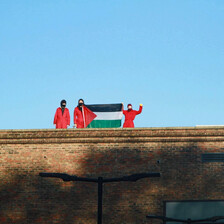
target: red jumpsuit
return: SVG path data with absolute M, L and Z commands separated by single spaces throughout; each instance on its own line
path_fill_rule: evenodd
M 125 115 L 125 120 L 123 126 L 125 128 L 134 128 L 134 122 L 133 122 L 135 118 L 135 116 L 141 113 L 142 112 L 142 108 L 144 107 L 140 106 L 138 111 L 134 110 L 130 110 L 130 111 L 127 110 L 123 110 L 123 114 Z
M 70 125 L 70 116 L 69 111 L 66 107 L 64 110 L 64 112 L 62 115 L 62 110 L 59 106 L 59 108 L 57 108 L 54 118 L 54 124 L 56 124 L 56 128 L 65 129 L 67 128 L 67 125 Z
M 84 128 L 84 121 L 82 111 L 78 109 L 80 108 L 76 107 L 74 111 L 74 124 L 78 125 L 77 126 L 77 128 Z

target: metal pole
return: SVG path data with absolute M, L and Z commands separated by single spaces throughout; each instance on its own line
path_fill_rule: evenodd
M 98 183 L 98 212 L 97 216 L 98 216 L 97 222 L 98 224 L 102 224 L 102 208 L 103 188 L 103 183 L 119 182 L 124 181 L 136 182 L 137 181 L 140 179 L 148 177 L 160 177 L 160 173 L 139 173 L 128 176 L 126 176 L 118 178 L 107 178 L 103 179 L 103 177 L 93 178 L 88 178 L 78 177 L 74 175 L 72 175 L 72 176 L 65 173 L 40 173 L 38 174 L 42 177 L 51 177 L 60 178 L 64 181 L 82 181 L 87 182 Z
M 193 224 L 212 224 L 210 223 L 224 224 L 224 223 L 220 222 L 216 222 L 219 220 L 220 220 L 224 219 L 224 216 L 214 216 L 209 218 L 203 219 L 193 220 L 190 218 L 186 219 L 188 220 L 181 219 L 171 218 L 163 216 L 151 215 L 147 215 L 146 218 L 156 219 L 160 219 L 161 220 L 165 223 L 166 222 L 174 222 L 191 224 L 195 223 Z
M 103 188 L 103 179 L 102 177 L 98 177 L 98 222 L 96 223 L 101 224 L 102 224 L 102 204 Z

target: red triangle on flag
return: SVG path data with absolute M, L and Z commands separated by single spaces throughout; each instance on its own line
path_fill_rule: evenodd
M 92 120 L 96 119 L 94 118 L 98 116 L 97 115 L 85 106 L 83 104 L 83 108 L 82 106 L 84 114 L 84 118 L 85 124 L 84 122 L 85 128 L 92 122 Z

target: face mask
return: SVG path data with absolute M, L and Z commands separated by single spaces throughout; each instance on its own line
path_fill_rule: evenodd
M 67 106 L 65 105 L 61 105 L 61 108 L 65 108 Z
M 83 103 L 79 103 L 79 106 L 83 106 Z

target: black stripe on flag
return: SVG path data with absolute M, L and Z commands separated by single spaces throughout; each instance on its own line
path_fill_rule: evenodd
M 93 105 L 84 105 L 88 108 L 93 112 L 115 112 L 122 111 L 122 104 L 95 104 Z

